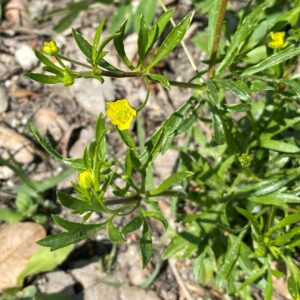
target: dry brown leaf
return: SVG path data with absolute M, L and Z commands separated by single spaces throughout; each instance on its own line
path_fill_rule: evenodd
M 48 109 L 44 108 L 40 108 L 36 113 L 34 117 L 34 121 L 40 132 L 45 135 L 45 134 L 50 133 L 54 140 L 57 141 L 61 140 L 61 139 L 64 135 L 64 133 L 68 130 L 69 126 L 67 122 L 64 117 L 60 115 L 55 111 Z
M 10 0 L 6 5 L 4 10 L 5 12 L 5 17 L 8 22 L 12 25 L 21 25 L 22 23 L 22 15 L 26 8 L 26 0 Z
M 18 223 L 2 225 L 0 229 L 0 292 L 5 289 L 15 287 L 17 278 L 24 268 L 30 258 L 40 248 L 35 242 L 46 236 L 46 233 L 44 227 L 35 223 L 26 222 L 22 223 Z
M 33 90 L 23 89 L 17 89 L 13 91 L 10 94 L 11 97 L 19 98 L 36 97 L 38 94 L 32 91 Z
M 2 147 L 2 151 L 1 151 L 3 156 L 6 160 L 9 157 L 8 154 L 9 151 L 14 157 L 17 162 L 24 163 L 24 164 L 29 163 L 34 159 L 34 153 L 37 153 L 36 152 L 32 143 L 26 138 L 14 131 L 6 127 L 0 126 L 0 151 Z

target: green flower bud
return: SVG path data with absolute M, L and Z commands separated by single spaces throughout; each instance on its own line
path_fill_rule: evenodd
M 243 168 L 246 168 L 251 166 L 252 158 L 249 154 L 245 153 L 243 153 L 243 154 L 238 157 L 240 158 L 238 158 L 240 163 Z
M 47 42 L 44 42 L 44 44 L 42 48 L 42 52 L 48 55 L 53 56 L 57 54 L 59 50 L 59 48 L 56 43 L 55 41 L 51 41 Z
M 74 78 L 70 72 L 66 70 L 64 72 L 63 81 L 62 81 L 65 86 L 69 86 L 73 84 L 74 82 Z

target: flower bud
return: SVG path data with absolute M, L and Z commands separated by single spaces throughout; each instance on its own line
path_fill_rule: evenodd
M 93 187 L 93 176 L 90 170 L 86 170 L 81 172 L 78 174 L 78 182 L 79 186 L 85 189 L 87 189 Z
M 53 56 L 57 54 L 59 50 L 59 48 L 56 43 L 55 41 L 51 41 L 47 42 L 44 42 L 44 44 L 42 48 L 42 52 L 48 55 Z
M 74 78 L 70 72 L 66 70 L 65 69 L 63 79 L 63 83 L 65 86 L 69 86 L 73 84 L 74 82 Z
M 240 158 L 238 158 L 240 163 L 243 168 L 246 168 L 251 166 L 252 158 L 249 154 L 245 153 L 243 153 L 243 154 L 238 157 Z

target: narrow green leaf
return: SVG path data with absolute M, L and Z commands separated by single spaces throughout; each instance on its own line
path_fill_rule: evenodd
M 240 22 L 237 29 L 232 38 L 229 48 L 227 49 L 225 57 L 217 70 L 217 74 L 223 74 L 226 69 L 232 64 L 242 49 L 248 38 L 257 26 L 257 24 L 261 21 L 264 16 L 265 9 L 273 4 L 273 0 L 268 0 L 270 1 L 265 1 L 258 5 L 254 6 L 251 12 L 246 15 Z
M 51 60 L 39 51 L 36 49 L 34 49 L 34 52 L 36 56 L 39 60 L 40 61 L 47 66 L 48 66 L 54 69 L 58 72 L 62 74 L 63 73 L 63 69 L 62 69 L 54 64 Z
M 275 239 L 272 243 L 273 244 L 276 246 L 282 246 L 286 245 L 292 240 L 294 236 L 299 235 L 300 235 L 300 227 L 295 227 L 297 228 L 294 228 L 285 234 L 281 235 Z
M 66 29 L 70 27 L 73 22 L 77 17 L 79 13 L 79 11 L 71 11 L 71 12 L 62 18 L 60 20 L 53 28 L 54 31 L 58 33 L 60 33 Z
M 171 175 L 166 179 L 155 189 L 149 192 L 150 195 L 153 196 L 158 195 L 162 193 L 168 189 L 172 186 L 177 184 L 181 182 L 185 179 L 193 175 L 193 172 L 187 171 L 183 171 L 181 172 L 175 173 Z
M 267 269 L 267 266 L 265 266 L 258 270 L 250 270 L 253 271 L 253 274 L 248 277 L 243 283 L 241 287 L 241 290 L 249 286 L 260 278 L 264 275 Z
M 269 230 L 272 231 L 273 231 L 286 226 L 291 224 L 296 223 L 300 221 L 300 212 L 298 212 L 296 213 L 290 214 L 286 217 L 284 218 L 280 221 L 274 226 Z
M 215 79 L 214 81 L 219 84 L 224 88 L 230 91 L 236 96 L 240 99 L 245 101 L 250 100 L 250 97 L 248 93 L 246 92 L 233 81 L 232 80 L 222 79 Z
M 99 224 L 87 224 L 75 223 L 67 221 L 62 219 L 55 215 L 55 220 L 61 227 L 68 228 L 69 232 L 63 232 L 56 234 L 51 235 L 43 239 L 38 241 L 37 244 L 46 247 L 50 247 L 50 250 L 53 251 L 59 249 L 86 239 L 96 234 L 100 230 L 106 227 L 106 222 Z
M 114 243 L 123 243 L 125 240 L 121 233 L 120 232 L 117 227 L 114 226 L 112 222 L 108 222 L 107 225 L 108 233 L 110 241 Z
M 240 75 L 243 77 L 255 74 L 262 71 L 270 68 L 281 63 L 294 57 L 299 55 L 300 53 L 300 47 L 291 46 L 276 53 L 275 53 L 259 63 L 247 69 Z
M 158 220 L 162 223 L 166 231 L 168 227 L 168 223 L 166 219 L 161 212 L 157 211 L 144 211 L 146 210 L 142 211 L 142 215 L 146 218 L 146 217 L 150 217 Z
M 149 74 L 146 76 L 152 80 L 157 81 L 166 89 L 170 89 L 170 87 L 171 87 L 168 79 L 167 76 L 160 74 Z
M 243 238 L 246 232 L 246 230 L 242 230 L 239 235 L 238 237 L 234 237 L 234 240 L 232 244 L 228 249 L 225 256 L 223 265 L 222 265 L 217 274 L 216 282 L 218 287 L 221 287 L 224 280 L 226 280 L 232 269 L 236 260 L 238 257 L 241 244 Z
M 144 168 L 154 159 L 166 144 L 166 141 L 174 137 L 177 132 L 178 127 L 182 124 L 186 115 L 189 115 L 189 113 L 193 107 L 192 102 L 192 98 L 187 101 L 166 119 L 162 125 L 145 144 L 145 151 L 141 153 L 140 157 L 140 161 L 144 164 Z
M 130 232 L 134 231 L 138 229 L 142 226 L 144 219 L 142 216 L 139 216 L 133 219 L 129 222 L 123 227 L 122 232 L 124 234 L 126 234 Z
M 127 23 L 127 19 L 117 30 L 116 32 L 120 34 L 114 38 L 114 44 L 116 49 L 119 56 L 123 61 L 128 68 L 132 70 L 134 69 L 134 67 L 131 63 L 126 54 L 124 46 L 125 31 Z
M 150 30 L 148 36 L 148 43 L 146 53 L 148 53 L 152 48 L 156 41 L 158 40 L 171 18 L 174 13 L 175 9 L 172 9 L 165 12 L 159 17 Z
M 82 159 L 67 159 L 63 158 L 61 154 L 55 149 L 53 148 L 48 139 L 41 134 L 34 126 L 30 126 L 30 128 L 35 138 L 40 145 L 51 155 L 58 160 L 62 161 L 63 162 L 68 166 L 75 169 L 80 170 L 85 169 Z
M 96 63 L 96 59 L 98 55 L 98 48 L 99 44 L 103 29 L 105 22 L 105 17 L 100 23 L 98 26 L 94 36 L 92 50 L 92 59 L 93 63 Z
M 73 211 L 77 213 L 81 213 L 89 211 L 97 212 L 101 212 L 102 211 L 98 210 L 93 206 L 88 203 L 81 200 L 77 198 L 73 197 L 66 193 L 58 191 L 57 193 L 57 197 L 61 204 L 66 207 L 73 210 Z
M 51 76 L 42 74 L 34 73 L 27 73 L 26 76 L 33 80 L 37 81 L 38 82 L 49 84 L 53 84 L 62 83 L 62 78 L 57 76 Z
M 281 206 L 283 207 L 288 205 L 286 204 L 300 204 L 300 197 L 296 195 L 279 192 L 273 192 L 275 193 L 270 193 L 265 195 L 257 196 L 253 196 L 249 197 L 249 200 L 258 203 L 266 205 L 272 205 Z
M 290 87 L 296 94 L 299 98 L 300 96 L 300 83 L 296 80 L 285 80 L 283 79 L 279 81 L 286 85 Z
M 254 229 L 257 235 L 261 235 L 261 231 L 258 223 L 256 219 L 252 214 L 252 213 L 244 209 L 237 207 L 236 206 L 236 210 L 246 218 L 250 222 Z
M 219 107 L 220 105 L 220 99 L 218 90 L 214 82 L 215 81 L 209 80 L 208 79 L 207 84 L 208 92 L 209 90 L 208 96 L 211 102 L 214 106 Z
M 143 226 L 142 236 L 140 242 L 140 251 L 141 249 L 143 268 L 144 268 L 147 266 L 152 256 L 153 249 L 152 248 L 152 234 L 148 224 L 144 219 Z
M 289 292 L 293 299 L 297 299 L 299 297 L 299 293 L 297 281 L 295 279 L 293 275 L 290 275 L 288 278 L 287 282 L 288 286 L 288 288 Z
M 90 44 L 77 30 L 73 29 L 72 28 L 72 33 L 75 40 L 79 48 L 86 57 L 91 60 L 92 58 L 92 47 Z
M 169 34 L 164 40 L 158 49 L 150 64 L 145 68 L 145 72 L 147 72 L 164 58 L 181 42 L 185 34 L 191 23 L 194 13 L 194 11 L 192 11 L 175 26 Z
M 142 14 L 145 18 L 145 23 L 148 27 L 150 25 L 155 15 L 156 9 L 156 4 L 157 0 L 140 0 L 135 14 L 134 27 L 135 31 L 138 32 L 139 26 L 140 17 Z
M 143 64 L 146 54 L 146 49 L 148 42 L 148 33 L 146 28 L 145 19 L 143 15 L 141 15 L 140 22 L 140 26 L 138 36 L 138 51 L 139 55 L 140 63 Z
M 216 145 L 220 145 L 224 144 L 226 140 L 225 136 L 225 132 L 223 126 L 222 121 L 219 115 L 215 114 L 213 114 L 213 119 L 212 117 L 213 125 L 213 138 L 212 142 Z
M 296 145 L 285 142 L 279 140 L 275 140 L 266 138 L 261 138 L 260 141 L 260 145 L 261 147 L 276 151 L 286 153 L 298 153 L 300 150 L 300 148 L 297 146 Z
M 258 196 L 259 195 L 265 195 L 276 191 L 285 186 L 289 183 L 295 180 L 300 177 L 300 173 L 299 172 L 295 172 L 293 173 L 277 179 L 269 180 L 265 180 L 258 182 L 244 185 L 236 187 L 235 189 L 236 193 L 241 194 L 246 194 Z
M 227 111 L 230 112 L 244 112 L 251 111 L 251 105 L 249 104 L 243 103 L 239 103 L 241 104 L 225 105 Z
M 272 275 L 271 269 L 268 269 L 267 282 L 267 283 L 264 293 L 264 299 L 267 300 L 271 300 L 273 293 Z
M 135 145 L 134 140 L 131 134 L 128 130 L 118 130 L 119 134 L 123 141 L 127 146 L 128 148 L 134 150 L 135 152 Z

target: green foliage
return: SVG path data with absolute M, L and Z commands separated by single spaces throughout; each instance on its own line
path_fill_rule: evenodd
M 39 223 L 45 223 L 47 219 L 47 213 L 55 208 L 56 204 L 49 201 L 45 196 L 46 191 L 56 186 L 60 182 L 72 174 L 74 170 L 68 169 L 63 171 L 57 175 L 42 181 L 35 181 L 30 179 L 29 177 L 19 164 L 14 159 L 11 155 L 9 159 L 4 159 L 0 156 L 0 164 L 8 167 L 20 178 L 21 183 L 9 189 L 8 192 L 12 194 L 15 198 L 15 207 L 11 208 L 0 208 L 0 220 L 10 223 L 18 222 L 27 219 L 31 219 Z
M 167 10 L 151 25 L 155 0 L 145 12 L 145 1 L 141 1 L 137 10 L 138 18 L 126 22 L 124 16 L 132 13 L 128 2 L 121 4 L 109 26 L 112 33 L 102 40 L 104 21 L 101 21 L 92 42 L 87 41 L 78 31 L 73 30 L 74 40 L 86 59 L 84 64 L 57 53 L 56 59 L 80 65 L 89 70 L 79 72 L 67 67 L 54 65 L 46 56 L 36 50 L 37 58 L 45 65 L 44 70 L 53 75 L 27 74 L 31 79 L 46 83 L 63 82 L 62 74 L 67 71 L 74 80 L 78 78 L 97 78 L 101 84 L 105 77 L 137 77 L 143 79 L 148 90 L 146 98 L 140 107 L 135 108 L 137 115 L 137 140 L 130 130 L 118 130 L 119 137 L 126 147 L 123 161 L 118 161 L 107 151 L 106 142 L 111 130 L 102 114 L 97 120 L 95 140 L 86 147 L 83 157 L 73 160 L 63 158 L 39 132 L 33 128 L 34 135 L 47 152 L 66 165 L 79 171 L 78 182 L 73 185 L 73 195 L 57 192 L 60 203 L 82 217 L 82 223 L 73 223 L 56 216 L 52 217 L 65 231 L 47 237 L 38 243 L 55 250 L 93 236 L 100 230 L 107 230 L 109 239 L 115 243 L 125 242 L 127 234 L 135 230 L 141 231 L 140 245 L 143 267 L 147 266 L 153 254 L 152 231 L 153 221 L 159 221 L 172 237 L 162 255 L 164 259 L 173 257 L 194 259 L 193 273 L 196 281 L 206 284 L 213 284 L 223 291 L 242 299 L 249 299 L 251 294 L 250 285 L 256 285 L 266 299 L 271 299 L 273 291 L 272 277 L 285 277 L 292 298 L 299 297 L 300 274 L 293 256 L 300 243 L 299 216 L 300 192 L 299 155 L 300 151 L 299 134 L 300 126 L 299 103 L 300 87 L 295 69 L 299 54 L 299 2 L 288 1 L 279 7 L 276 1 L 265 0 L 256 5 L 249 4 L 242 12 L 237 28 L 232 33 L 220 17 L 221 1 L 196 1 L 196 6 L 209 14 L 209 23 L 206 32 L 208 39 L 208 68 L 197 73 L 187 83 L 170 80 L 165 74 L 156 74 L 153 69 L 181 43 L 192 21 L 194 11 L 190 12 L 167 33 L 163 34 L 171 20 L 174 10 Z M 151 81 L 167 89 L 176 86 L 193 89 L 194 95 L 167 117 L 151 136 L 146 139 L 141 120 L 142 112 L 148 101 Z M 166 152 L 171 147 L 177 149 L 179 158 L 176 171 L 158 184 L 154 185 L 152 165 L 157 156 Z M 125 36 L 127 28 L 136 27 L 138 34 L 138 61 L 130 61 L 126 54 Z M 104 59 L 106 54 L 105 47 L 109 42 L 113 42 L 120 59 L 131 71 L 118 70 Z M 170 227 L 158 204 L 161 197 L 171 199 L 174 221 L 181 224 L 180 231 Z M 276 50 L 268 47 L 269 33 L 285 30 L 286 36 L 284 45 Z M 215 38 L 224 26 L 226 34 L 218 44 L 215 60 L 211 57 Z M 86 224 L 92 212 L 102 213 L 102 224 Z M 117 226 L 116 219 L 124 215 L 130 216 L 130 221 L 123 226 Z M 174 138 L 180 134 L 184 137 L 183 146 L 174 145 Z M 277 263 L 285 264 L 286 269 L 283 273 L 274 269 Z M 88 176 L 88 184 L 79 179 L 83 176 Z M 25 197 L 20 197 L 20 208 Z

